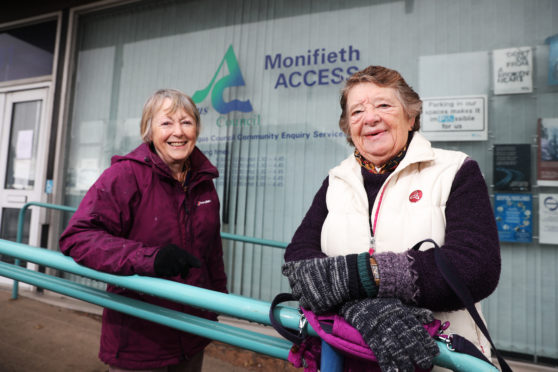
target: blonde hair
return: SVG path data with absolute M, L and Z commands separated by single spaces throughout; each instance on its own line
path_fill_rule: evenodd
M 140 134 L 143 141 L 147 143 L 152 142 L 152 120 L 154 115 L 161 107 L 165 99 L 169 99 L 171 103 L 168 113 L 173 114 L 180 109 L 184 111 L 195 119 L 196 129 L 196 138 L 199 136 L 201 125 L 199 112 L 193 100 L 187 95 L 175 89 L 160 89 L 151 95 L 146 101 L 144 105 L 140 125 Z
M 346 134 L 349 144 L 354 145 L 351 138 L 349 124 L 346 109 L 348 95 L 350 90 L 355 86 L 362 83 L 372 83 L 378 86 L 393 88 L 405 112 L 409 118 L 416 118 L 412 130 L 417 132 L 420 128 L 420 116 L 422 109 L 422 101 L 417 93 L 411 88 L 397 71 L 381 66 L 370 66 L 362 70 L 358 71 L 348 78 L 342 91 L 340 101 L 341 111 L 339 122 L 340 129 Z

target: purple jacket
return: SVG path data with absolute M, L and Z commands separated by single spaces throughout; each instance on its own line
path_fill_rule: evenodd
M 219 201 L 212 179 L 218 177 L 218 171 L 196 147 L 190 156 L 192 175 L 187 193 L 171 175 L 170 169 L 147 144 L 143 144 L 125 156 L 113 156 L 111 165 L 90 188 L 60 239 L 60 250 L 78 263 L 96 270 L 119 275 L 140 275 L 155 276 L 153 265 L 156 254 L 163 245 L 173 243 L 199 258 L 203 267 L 191 269 L 185 281 L 179 276 L 168 279 L 175 281 L 226 293 L 226 281 L 220 232 Z M 177 363 L 203 350 L 209 340 L 105 308 L 103 317 L 99 358 L 110 365 L 128 369 L 140 369 L 157 368 Z M 216 320 L 216 314 L 145 294 L 109 285 L 107 291 L 209 319 Z

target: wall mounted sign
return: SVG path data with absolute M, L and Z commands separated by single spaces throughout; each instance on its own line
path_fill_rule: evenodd
M 494 94 L 506 94 L 529 93 L 533 91 L 533 68 L 532 47 L 518 47 L 516 48 L 498 49 L 493 51 L 493 74 Z
M 558 244 L 558 194 L 539 193 L 539 243 L 544 244 Z
M 423 110 L 421 116 L 421 131 L 430 141 L 468 141 L 487 140 L 487 127 L 486 112 L 487 98 L 484 94 L 479 96 L 446 97 L 440 98 L 423 98 Z
M 530 191 L 531 159 L 531 146 L 528 144 L 496 144 L 494 147 L 494 156 L 493 160 L 494 172 L 494 189 L 500 191 Z
M 558 118 L 538 119 L 538 157 L 537 162 L 538 166 L 537 173 L 537 184 L 541 186 L 558 186 Z
M 494 194 L 495 206 L 495 215 L 497 224 L 499 239 L 503 242 L 532 242 L 532 198 L 531 194 Z

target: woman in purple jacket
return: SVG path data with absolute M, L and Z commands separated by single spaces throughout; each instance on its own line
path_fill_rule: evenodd
M 166 89 L 155 92 L 147 101 L 143 109 L 140 131 L 144 143 L 125 156 L 113 156 L 111 165 L 90 188 L 60 239 L 60 250 L 80 264 L 104 272 L 120 275 L 141 275 L 161 277 L 178 282 L 226 293 L 226 282 L 220 233 L 219 201 L 213 182 L 219 172 L 195 145 L 200 131 L 200 115 L 192 99 L 179 91 Z M 210 340 L 105 308 L 103 316 L 99 358 L 109 365 L 109 371 L 145 370 L 154 371 L 200 371 L 203 359 L 203 350 Z M 107 291 L 216 321 L 216 314 L 123 288 L 107 285 Z

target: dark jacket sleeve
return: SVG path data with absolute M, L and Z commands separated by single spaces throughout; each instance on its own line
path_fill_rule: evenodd
M 316 194 L 311 205 L 302 222 L 296 231 L 289 245 L 287 246 L 284 257 L 286 262 L 312 258 L 326 257 L 321 248 L 321 234 L 322 226 L 327 216 L 328 212 L 326 202 L 326 196 L 330 178 L 326 177 L 321 187 Z
M 125 238 L 133 223 L 134 207 L 140 198 L 134 175 L 129 167 L 121 163 L 117 163 L 105 171 L 86 194 L 59 240 L 60 250 L 66 255 L 70 256 L 78 263 L 96 270 L 119 275 L 130 275 L 134 274 L 153 275 L 153 268 L 154 254 L 159 248 L 146 246 L 142 243 Z
M 457 173 L 452 185 L 445 212 L 446 220 L 445 243 L 442 247 L 446 256 L 456 268 L 456 272 L 462 279 L 470 291 L 475 302 L 482 300 L 491 294 L 495 289 L 498 283 L 501 269 L 500 248 L 496 224 L 486 184 L 477 163 L 469 158 Z M 419 290 L 417 305 L 437 311 L 447 311 L 456 310 L 464 307 L 460 301 L 442 277 L 435 263 L 433 248 L 423 251 L 408 251 L 412 261 L 411 267 L 417 274 L 416 284 Z

